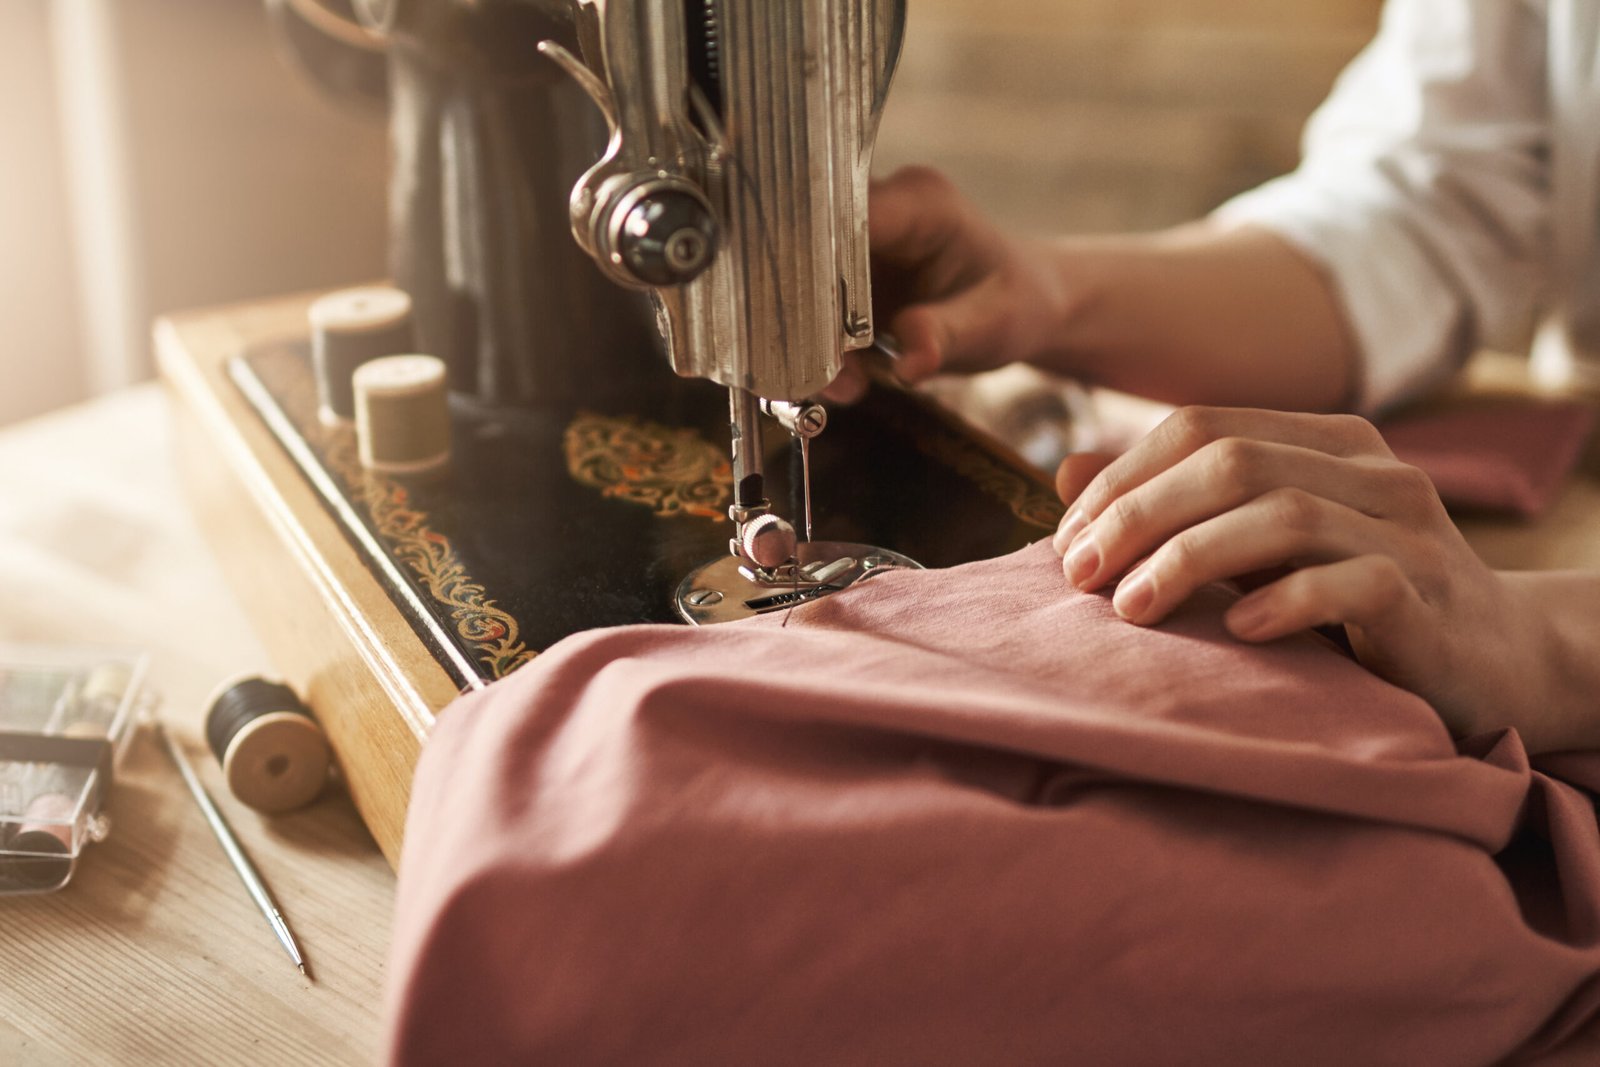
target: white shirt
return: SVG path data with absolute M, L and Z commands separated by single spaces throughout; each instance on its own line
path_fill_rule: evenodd
M 1363 358 L 1358 407 L 1370 412 L 1436 384 L 1480 346 L 1515 352 L 1527 347 L 1539 323 L 1545 322 L 1534 357 L 1540 375 L 1596 373 L 1600 342 L 1600 0 L 1388 0 L 1376 38 L 1351 64 L 1306 128 L 1303 162 L 1296 172 L 1226 203 L 1215 215 L 1226 224 L 1257 223 L 1278 232 L 1324 268 L 1338 292 Z

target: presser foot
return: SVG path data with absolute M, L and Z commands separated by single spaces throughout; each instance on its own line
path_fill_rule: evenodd
M 834 593 L 889 569 L 921 569 L 921 565 L 900 553 L 874 546 L 846 542 L 810 541 L 799 544 L 795 560 L 771 569 L 753 567 L 747 560 L 729 554 L 693 570 L 681 583 L 676 594 L 676 609 L 684 620 L 694 625 L 721 623 L 798 606 Z

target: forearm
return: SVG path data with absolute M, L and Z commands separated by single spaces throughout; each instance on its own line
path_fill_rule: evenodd
M 1318 267 L 1276 235 L 1259 228 L 1227 230 L 1204 222 L 1147 235 L 1065 238 L 1044 247 L 1060 298 L 1053 335 L 1041 341 L 1034 363 L 1122 390 L 1174 403 L 1264 407 L 1294 410 L 1338 410 L 1353 396 L 1357 356 L 1333 289 Z
M 1533 653 L 1523 664 L 1528 673 L 1519 689 L 1527 697 L 1520 704 L 1520 720 L 1506 723 L 1517 726 L 1530 752 L 1600 748 L 1600 572 L 1513 572 L 1501 574 L 1519 604 L 1518 616 Z

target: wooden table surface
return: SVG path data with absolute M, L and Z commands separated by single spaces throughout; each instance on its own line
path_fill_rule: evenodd
M 164 712 L 273 888 L 304 947 L 316 981 L 301 979 L 252 905 L 169 763 L 148 734 L 135 742 L 112 793 L 110 838 L 85 850 L 71 885 L 50 896 L 0 898 L 0 955 L 7 973 L 0 990 L 0 1064 L 366 1063 L 377 1056 L 382 981 L 395 882 L 344 793 L 331 787 L 311 809 L 268 820 L 234 803 L 198 738 L 204 695 L 218 680 L 236 672 L 271 668 L 189 517 L 170 462 L 169 422 L 163 396 L 150 385 L 0 432 L 0 639 L 133 644 L 152 651 L 154 683 L 166 697 Z M 1598 444 L 1554 510 L 1537 522 L 1479 518 L 1465 524 L 1475 545 L 1496 565 L 1600 568 L 1600 451 Z
M 394 891 L 394 877 L 343 791 L 331 786 L 312 807 L 289 815 L 264 818 L 233 801 L 200 737 L 203 699 L 214 684 L 233 674 L 271 668 L 190 517 L 172 469 L 167 401 L 153 384 L 0 432 L 0 640 L 132 645 L 152 653 L 152 682 L 166 700 L 161 712 L 274 891 L 305 952 L 315 980 L 301 978 L 246 894 L 165 754 L 147 732 L 133 742 L 110 797 L 111 836 L 84 849 L 71 884 L 51 895 L 0 897 L 0 1064 L 361 1064 L 377 1057 L 380 999 Z

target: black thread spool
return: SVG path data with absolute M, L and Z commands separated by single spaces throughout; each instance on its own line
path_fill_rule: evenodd
M 412 301 L 406 292 L 392 287 L 372 286 L 334 292 L 317 299 L 308 310 L 312 336 L 312 357 L 319 398 L 319 416 L 328 424 L 352 420 L 355 415 L 353 376 L 357 369 L 370 360 L 414 350 Z
M 290 686 L 258 677 L 249 677 L 224 685 L 210 703 L 206 727 L 207 742 L 222 767 L 230 792 L 243 803 L 263 813 L 282 813 L 305 805 L 317 797 L 326 781 L 330 760 L 329 746 L 322 731 Z

